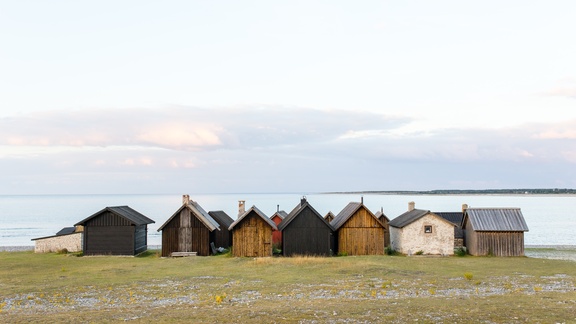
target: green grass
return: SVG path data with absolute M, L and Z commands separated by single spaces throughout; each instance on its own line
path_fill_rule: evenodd
M 313 257 L 235 258 L 226 256 L 175 258 L 160 258 L 153 250 L 139 257 L 78 257 L 68 254 L 36 254 L 29 252 L 0 252 L 0 322 L 115 322 L 129 320 L 140 322 L 271 322 L 334 322 L 347 320 L 353 322 L 444 322 L 576 322 L 576 263 L 569 261 L 530 258 L 462 257 L 424 257 L 382 256 L 317 258 Z M 465 279 L 465 273 L 473 274 L 473 279 Z

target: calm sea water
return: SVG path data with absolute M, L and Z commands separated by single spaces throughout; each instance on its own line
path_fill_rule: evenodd
M 161 233 L 156 231 L 181 205 L 182 200 L 181 195 L 33 195 L 31 196 L 0 196 L 0 246 L 33 246 L 31 239 L 53 235 L 64 227 L 69 227 L 108 206 L 127 205 L 154 220 L 155 224 L 150 224 L 148 240 L 150 245 L 161 245 Z M 530 230 L 525 235 L 525 245 L 576 245 L 576 216 L 573 211 L 576 210 L 576 196 L 488 195 L 442 195 L 388 195 L 364 194 L 363 199 L 366 206 L 375 213 L 382 208 L 385 214 L 392 219 L 406 211 L 409 202 L 414 201 L 417 208 L 439 212 L 460 211 L 463 202 L 472 207 L 520 207 Z M 247 209 L 254 205 L 269 216 L 276 212 L 278 204 L 280 209 L 289 212 L 299 203 L 302 194 L 201 194 L 190 196 L 207 211 L 222 210 L 235 219 L 238 213 L 238 200 L 245 200 Z M 322 216 L 331 211 L 337 215 L 350 201 L 360 201 L 361 194 L 306 194 L 308 201 Z

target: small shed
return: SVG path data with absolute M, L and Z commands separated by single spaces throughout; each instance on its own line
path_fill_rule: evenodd
M 390 245 L 390 239 L 389 222 L 390 222 L 389 218 L 385 215 L 383 211 L 383 207 L 380 208 L 382 209 L 375 214 L 375 215 L 385 227 L 386 230 L 385 235 L 384 241 L 385 243 L 385 247 Z
M 282 233 L 283 256 L 304 255 L 315 255 L 328 256 L 333 254 L 334 245 L 333 232 L 332 226 L 303 198 L 300 202 L 277 227 Z
M 277 226 L 272 220 L 256 207 L 252 206 L 249 210 L 245 211 L 241 216 L 230 225 L 229 229 L 232 233 L 233 241 L 233 256 L 240 257 L 264 257 L 273 255 L 272 242 L 272 231 L 277 230 Z
M 465 244 L 469 254 L 477 256 L 491 255 L 498 256 L 524 256 L 524 232 L 529 230 L 520 208 L 467 208 L 462 221 L 462 225 L 465 235 Z
M 454 255 L 454 229 L 455 225 L 438 215 L 427 210 L 415 209 L 413 202 L 410 202 L 408 211 L 390 221 L 390 233 L 391 245 L 394 250 L 404 254 L 411 255 L 419 253 L 437 255 Z
M 336 232 L 337 249 L 337 253 L 343 253 L 349 255 L 378 255 L 383 254 L 385 245 L 384 241 L 386 229 L 384 225 L 377 218 L 362 202 L 351 202 L 335 217 L 331 223 L 330 223 Z
M 84 255 L 135 255 L 147 250 L 147 225 L 155 222 L 154 221 L 135 210 L 127 206 L 117 206 L 113 207 L 107 207 L 83 220 L 75 224 L 75 226 L 83 226 L 84 230 L 83 249 Z
M 220 210 L 221 211 L 209 211 L 208 213 L 220 226 L 220 231 L 216 231 L 214 235 L 214 241 L 215 247 L 229 248 L 232 244 L 232 233 L 227 228 L 232 224 L 234 220 L 225 212 Z
M 67 227 L 62 229 L 54 235 L 50 236 L 32 239 L 35 243 L 35 247 L 34 249 L 35 253 L 41 253 L 56 252 L 65 250 L 68 252 L 78 252 L 82 251 L 83 245 L 83 229 L 81 225 L 76 227 Z
M 332 221 L 335 217 L 335 216 L 330 210 L 324 217 L 325 220 L 329 223 L 333 222 Z
M 282 231 L 278 229 L 275 230 L 273 230 L 272 235 L 272 240 L 274 248 L 282 249 Z M 287 217 L 288 215 L 285 211 L 281 210 L 279 210 L 279 206 L 278 205 L 276 213 L 269 218 L 275 223 L 277 227 L 281 223 L 283 219 Z
M 215 241 L 216 237 L 215 233 L 220 231 L 220 226 L 217 221 L 210 216 L 198 203 L 190 199 L 189 195 L 183 195 L 182 200 L 182 205 L 157 231 L 162 231 L 162 257 L 169 257 L 173 252 L 194 252 L 199 256 L 207 256 L 211 254 L 211 248 L 210 243 Z

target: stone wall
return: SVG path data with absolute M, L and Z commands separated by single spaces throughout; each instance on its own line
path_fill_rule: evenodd
M 35 253 L 57 252 L 61 250 L 65 249 L 69 252 L 78 252 L 82 251 L 83 247 L 82 241 L 83 232 L 80 232 L 67 235 L 54 236 L 35 240 Z
M 454 237 L 454 226 L 439 216 L 432 214 L 428 214 L 402 228 L 390 227 L 391 244 L 393 249 L 401 253 L 408 255 L 413 255 L 420 251 L 424 254 L 447 255 L 453 255 L 455 242 Z M 432 226 L 432 233 L 425 233 L 425 226 Z

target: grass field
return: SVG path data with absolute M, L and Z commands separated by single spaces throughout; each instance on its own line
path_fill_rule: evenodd
M 176 258 L 159 258 L 156 250 L 137 257 L 80 257 L 57 254 L 35 254 L 31 252 L 0 252 L 0 322 L 114 322 L 123 321 L 146 322 L 181 322 L 210 323 L 283 322 L 322 323 L 418 322 L 430 323 L 453 322 L 519 323 L 523 322 L 564 323 L 576 322 L 576 262 L 570 261 L 530 258 L 395 256 L 341 257 L 319 258 L 310 257 L 276 258 L 233 258 L 225 256 Z

